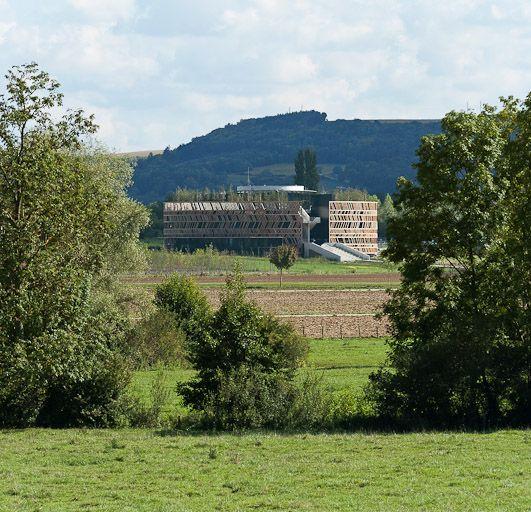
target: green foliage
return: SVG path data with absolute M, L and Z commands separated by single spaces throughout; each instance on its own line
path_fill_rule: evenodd
M 212 312 L 208 300 L 194 279 L 186 275 L 173 274 L 167 281 L 157 287 L 155 298 L 155 304 L 158 308 L 171 314 L 177 328 L 181 330 L 184 334 L 188 343 L 199 344 L 203 343 L 203 337 L 208 335 L 209 330 L 212 317 Z
M 317 160 L 315 151 L 309 148 L 306 148 L 299 151 L 294 162 L 295 170 L 295 174 L 294 183 L 298 185 L 302 185 L 309 190 L 319 190 L 319 173 L 317 167 Z
M 183 364 L 185 360 L 185 337 L 172 313 L 163 309 L 159 309 L 149 314 L 139 322 L 135 326 L 128 338 L 127 347 L 130 358 L 134 363 L 135 368 L 149 369 L 159 365 L 168 366 L 173 366 L 177 364 Z
M 163 235 L 163 229 L 164 225 L 163 218 L 163 202 L 159 201 L 155 201 L 146 206 L 149 213 L 150 221 L 148 226 L 143 229 L 140 234 L 140 239 L 143 240 L 158 239 L 162 239 Z
M 118 270 L 136 268 L 143 263 L 142 251 L 136 246 L 139 231 L 146 221 L 145 209 L 127 198 L 125 191 L 130 181 L 132 170 L 124 161 L 83 145 L 83 138 L 96 130 L 91 117 L 85 117 L 82 111 L 69 111 L 57 122 L 54 111 L 63 104 L 59 84 L 33 64 L 11 68 L 7 75 L 7 95 L 0 96 L 0 424 L 18 426 L 34 424 L 111 425 L 116 398 L 127 383 L 127 375 L 118 352 L 128 326 L 124 315 L 112 317 L 99 307 L 105 295 L 108 299 L 114 295 L 113 277 Z
M 199 189 L 206 187 L 218 189 L 230 185 L 246 184 L 249 165 L 254 165 L 250 175 L 256 184 L 291 184 L 293 180 L 293 159 L 301 147 L 301 141 L 314 149 L 319 156 L 320 162 L 333 164 L 333 172 L 321 176 L 321 185 L 328 189 L 347 186 L 364 188 L 382 196 L 394 191 L 397 178 L 402 175 L 412 178 L 411 164 L 415 157 L 415 150 L 422 135 L 440 132 L 440 123 L 436 121 L 375 121 L 347 120 L 327 121 L 326 114 L 313 111 L 272 116 L 259 119 L 249 119 L 226 126 L 162 154 L 139 159 L 137 163 L 132 196 L 146 203 L 163 199 L 178 186 Z M 255 172 L 256 168 L 282 163 L 285 170 L 281 173 L 269 171 Z
M 396 420 L 420 422 L 440 426 L 459 424 L 478 426 L 491 426 L 509 422 L 530 424 L 531 322 L 529 303 L 531 276 L 530 242 L 531 138 L 531 94 L 524 103 L 519 103 L 511 98 L 504 100 L 500 110 L 486 106 L 480 114 L 451 112 L 442 120 L 443 134 L 424 138 L 418 152 L 418 185 L 403 179 L 399 186 L 397 213 L 388 221 L 390 238 L 387 256 L 392 262 L 402 264 L 403 282 L 385 309 L 392 323 L 390 370 L 383 369 L 372 376 L 371 394 L 380 414 Z M 450 270 L 444 271 L 438 264 L 445 261 Z
M 336 200 L 341 201 L 379 201 L 378 196 L 370 194 L 366 190 L 362 190 L 357 188 L 348 187 L 346 188 L 339 188 L 334 191 L 334 196 Z
M 261 391 L 256 387 L 256 393 L 274 396 L 284 384 L 288 385 L 294 375 L 295 370 L 305 358 L 308 350 L 307 344 L 294 332 L 293 328 L 264 313 L 254 304 L 246 300 L 244 292 L 245 288 L 241 275 L 237 272 L 228 277 L 219 309 L 201 323 L 191 322 L 187 330 L 188 356 L 193 368 L 197 370 L 197 377 L 179 388 L 186 404 L 197 410 L 212 411 L 213 403 L 227 409 L 223 420 L 220 409 L 216 409 L 216 422 L 220 425 L 228 426 L 229 418 L 234 418 L 234 427 L 243 425 L 243 418 L 247 418 L 251 427 L 260 416 L 250 410 L 260 406 L 261 401 L 251 402 L 250 387 L 257 379 L 265 388 Z M 233 384 L 243 386 L 247 390 L 238 401 L 234 401 Z M 249 411 L 232 409 L 236 407 L 249 407 Z M 196 300 L 196 293 L 187 295 Z M 182 306 L 185 312 L 190 310 Z
M 271 250 L 269 256 L 269 260 L 276 268 L 280 270 L 280 286 L 282 286 L 282 278 L 283 270 L 291 268 L 295 263 L 298 257 L 298 251 L 297 247 L 286 245 L 282 245 L 276 247 Z
M 215 201 L 228 202 L 236 202 L 240 201 L 244 198 L 249 201 L 271 201 L 286 202 L 288 199 L 288 194 L 282 191 L 262 192 L 252 192 L 243 194 L 239 193 L 233 188 L 229 186 L 229 188 L 221 187 L 217 190 L 213 190 L 207 187 L 200 189 L 193 189 L 184 187 L 180 187 L 166 197 L 166 201 L 181 202 Z
M 390 219 L 394 216 L 396 212 L 393 201 L 390 195 L 386 194 L 384 201 L 378 208 L 378 235 L 383 238 L 387 238 L 387 226 Z

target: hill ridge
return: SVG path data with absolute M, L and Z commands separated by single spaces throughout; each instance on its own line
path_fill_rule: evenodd
M 328 122 L 326 113 L 311 110 L 306 111 L 244 119 L 213 130 L 173 149 L 166 148 L 163 152 L 138 159 L 131 193 L 134 198 L 144 202 L 163 199 L 177 187 L 201 188 L 207 186 L 211 188 L 247 183 L 247 168 L 253 168 L 252 179 L 261 184 L 287 184 L 293 181 L 292 161 L 301 147 L 312 147 L 317 151 L 318 163 L 322 169 L 322 183 L 325 188 L 353 186 L 381 195 L 393 191 L 396 180 L 400 175 L 413 176 L 411 165 L 415 159 L 415 151 L 423 135 L 440 132 L 439 120 L 407 119 L 385 120 L 339 119 Z

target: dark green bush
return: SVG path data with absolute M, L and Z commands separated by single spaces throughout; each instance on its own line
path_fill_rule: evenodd
M 236 273 L 228 278 L 226 288 L 222 295 L 220 308 L 212 315 L 208 332 L 203 331 L 191 337 L 188 341 L 188 356 L 192 366 L 199 372 L 197 377 L 179 388 L 186 404 L 197 410 L 202 410 L 220 390 L 223 379 L 244 367 L 248 370 L 242 370 L 246 376 L 249 371 L 261 376 L 271 375 L 288 381 L 293 378 L 296 369 L 305 358 L 308 350 L 307 342 L 300 337 L 291 326 L 282 323 L 273 317 L 262 312 L 256 305 L 245 298 L 242 276 Z
M 205 295 L 192 277 L 174 274 L 164 283 L 158 286 L 155 297 L 155 305 L 161 310 L 168 312 L 172 315 L 177 327 L 182 330 L 188 341 L 193 342 L 200 343 L 203 337 L 208 335 L 212 314 L 211 308 Z
M 187 359 L 197 372 L 197 378 L 178 386 L 185 403 L 195 411 L 204 413 L 202 417 L 209 424 L 218 428 L 252 428 L 264 426 L 279 426 L 296 393 L 292 381 L 296 370 L 307 355 L 309 345 L 290 326 L 263 312 L 256 305 L 245 298 L 245 287 L 241 274 L 236 270 L 227 280 L 227 285 L 221 296 L 221 303 L 218 311 L 212 312 L 205 295 L 191 278 L 175 275 L 157 289 L 156 303 L 160 310 L 172 314 L 176 324 L 184 334 Z

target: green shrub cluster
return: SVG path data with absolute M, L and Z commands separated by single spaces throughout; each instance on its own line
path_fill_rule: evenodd
M 281 418 L 293 403 L 296 392 L 293 380 L 296 370 L 306 358 L 308 345 L 290 326 L 263 312 L 256 305 L 245 298 L 242 275 L 236 272 L 227 278 L 226 288 L 221 297 L 221 305 L 217 311 L 212 311 L 205 296 L 192 278 L 175 275 L 157 289 L 155 302 L 162 310 L 173 313 L 186 338 L 187 357 L 193 368 L 197 370 L 197 378 L 178 387 L 185 403 L 193 409 L 204 413 L 203 418 L 212 426 L 219 428 L 252 428 L 278 425 Z
M 92 118 L 81 111 L 68 112 L 58 121 L 55 113 L 61 110 L 62 98 L 58 83 L 33 64 L 15 67 L 6 74 L 6 95 L 0 95 L 0 426 L 112 426 L 120 421 L 120 401 L 129 382 L 130 371 L 122 349 L 131 326 L 127 314 L 128 303 L 124 301 L 116 281 L 117 272 L 138 268 L 144 257 L 138 245 L 138 233 L 148 220 L 145 208 L 126 197 L 132 169 L 125 160 L 84 144 L 85 137 L 97 130 Z

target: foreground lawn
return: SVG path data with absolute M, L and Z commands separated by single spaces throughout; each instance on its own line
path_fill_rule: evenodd
M 326 435 L 281 435 L 267 434 L 231 435 L 165 436 L 146 430 L 24 430 L 0 432 L 0 510 L 5 511 L 185 511 L 241 511 L 245 510 L 320 511 L 528 511 L 531 501 L 530 434 L 524 431 L 502 431 L 488 434 L 430 433 L 392 435 L 372 434 Z

